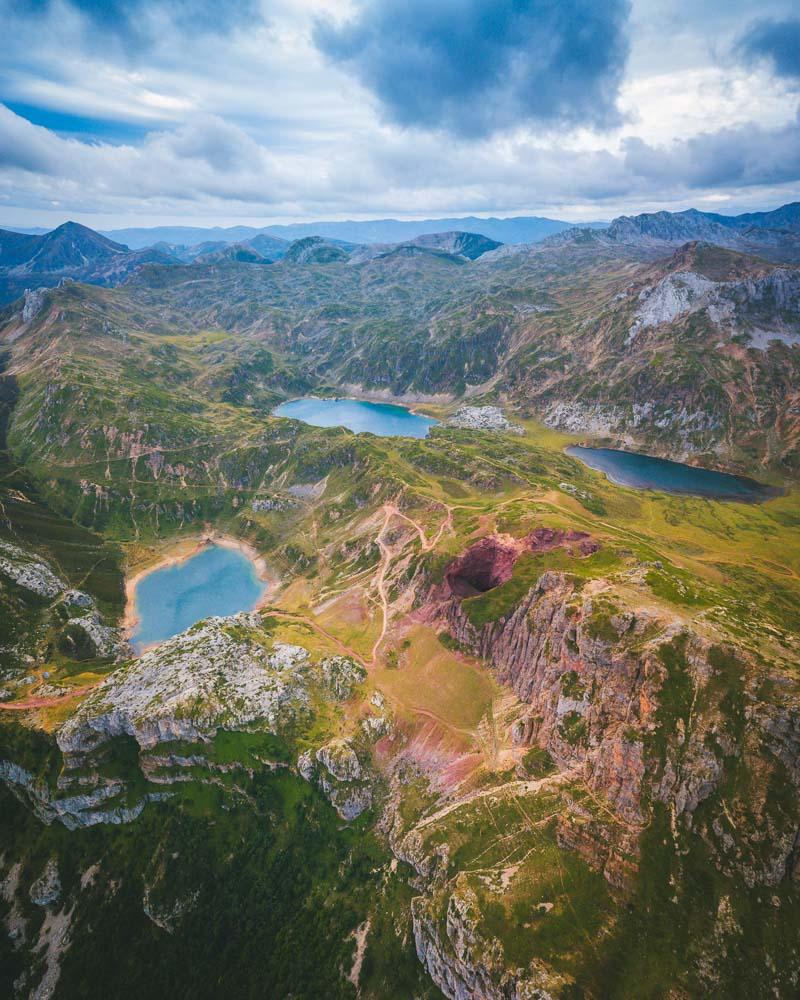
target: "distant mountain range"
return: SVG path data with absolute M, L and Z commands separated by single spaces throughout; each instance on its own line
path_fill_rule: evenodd
M 12 301 L 28 289 L 54 286 L 66 278 L 99 285 L 117 285 L 144 264 L 213 266 L 227 264 L 269 265 L 282 261 L 298 265 L 346 262 L 357 264 L 383 256 L 447 256 L 461 264 L 476 260 L 488 253 L 542 253 L 566 243 L 584 243 L 598 248 L 625 245 L 655 257 L 685 243 L 700 241 L 779 262 L 800 262 L 800 202 L 767 212 L 728 216 L 691 210 L 677 213 L 661 212 L 619 217 L 606 226 L 596 224 L 580 227 L 542 218 L 430 220 L 426 222 L 377 221 L 373 222 L 311 223 L 260 230 L 249 227 L 202 229 L 186 227 L 123 230 L 102 234 L 71 221 L 46 234 L 34 234 L 0 230 L 0 304 Z
M 771 212 L 745 214 L 737 216 L 726 216 L 713 213 L 706 213 L 693 209 L 678 213 L 661 212 L 619 217 L 612 222 L 607 232 L 616 238 L 622 235 L 634 234 L 656 238 L 679 239 L 718 239 L 725 231 L 733 233 L 742 232 L 752 229 L 771 229 L 793 231 L 800 231 L 800 203 L 791 203 Z
M 131 273 L 146 263 L 164 264 L 175 263 L 175 258 L 153 248 L 132 250 L 80 224 L 68 222 L 43 235 L 25 234 L 0 230 L 0 304 L 17 299 L 27 288 L 52 287 L 65 278 L 101 285 L 117 285 Z
M 771 211 L 728 216 L 691 209 L 679 213 L 661 212 L 619 217 L 610 222 L 573 223 L 536 216 L 522 216 L 510 218 L 479 218 L 474 216 L 407 221 L 392 219 L 361 221 L 323 221 L 259 227 L 245 226 L 223 227 L 137 227 L 100 232 L 101 236 L 132 250 L 155 246 L 173 253 L 182 260 L 193 259 L 201 253 L 212 253 L 226 245 L 246 243 L 267 259 L 278 259 L 280 245 L 257 246 L 253 241 L 261 236 L 287 244 L 295 240 L 313 236 L 357 244 L 394 244 L 411 241 L 421 236 L 451 232 L 479 234 L 497 242 L 511 245 L 536 243 L 569 230 L 606 230 L 614 240 L 633 235 L 673 241 L 699 239 L 719 241 L 724 230 L 770 229 L 796 231 L 800 226 L 800 203 L 792 203 Z M 13 232 L 29 235 L 44 235 L 49 231 L 39 228 L 11 228 Z M 206 247 L 187 258 L 185 251 L 196 250 L 201 244 Z
M 481 218 L 470 216 L 466 217 L 407 221 L 391 219 L 362 221 L 325 221 L 261 227 L 239 226 L 226 228 L 176 227 L 130 228 L 102 232 L 107 237 L 134 250 L 160 243 L 190 246 L 205 242 L 224 244 L 247 242 L 260 235 L 275 236 L 288 242 L 310 236 L 318 236 L 350 243 L 372 244 L 376 243 L 393 244 L 412 240 L 420 236 L 452 231 L 477 233 L 502 243 L 518 244 L 536 242 L 575 226 L 576 224 L 537 216 L 524 216 L 512 218 Z M 597 228 L 608 224 L 601 222 L 578 223 L 579 227 Z M 25 233 L 42 234 L 47 230 L 26 228 Z
M 302 265 L 344 262 L 360 263 L 392 253 L 447 257 L 463 264 L 503 245 L 480 234 L 453 232 L 427 234 L 402 243 L 365 245 L 318 236 L 307 236 L 291 241 L 262 233 L 241 242 L 207 241 L 191 245 L 160 241 L 151 246 L 134 250 L 76 223 L 69 222 L 48 233 L 39 235 L 0 230 L 0 305 L 15 300 L 28 290 L 55 286 L 67 279 L 98 285 L 116 286 L 145 264 L 208 266 L 232 264 L 267 265 L 283 260 L 290 264 Z

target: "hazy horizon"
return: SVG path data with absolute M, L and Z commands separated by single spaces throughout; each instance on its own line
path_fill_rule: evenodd
M 612 0 L 602 6 L 579 0 L 546 5 L 504 0 L 452 0 L 435 5 L 418 0 L 238 0 L 220 8 L 206 0 L 106 0 L 0 0 L 4 26 L 4 64 L 0 71 L 0 226 L 52 228 L 68 218 L 103 231 L 126 227 L 268 225 L 315 221 L 539 216 L 573 223 L 689 207 L 732 214 L 775 207 L 800 198 L 800 25 L 795 4 L 784 0 L 690 3 L 686 0 Z
M 75 222 L 100 232 L 133 229 L 183 228 L 189 229 L 228 230 L 236 228 L 268 229 L 294 225 L 396 222 L 421 222 L 471 218 L 502 221 L 529 218 L 540 218 L 573 224 L 602 224 L 611 222 L 612 218 L 582 218 L 578 219 L 558 218 L 533 210 L 523 213 L 505 214 L 501 212 L 474 212 L 466 211 L 435 215 L 416 214 L 405 216 L 399 214 L 382 216 L 375 215 L 330 217 L 322 218 L 317 217 L 262 220 L 233 218 L 222 222 L 214 219 L 170 218 L 149 219 L 145 221 L 135 216 L 114 223 L 104 224 L 98 221 L 80 217 L 81 213 L 64 217 L 46 224 L 31 222 L 9 222 L 0 224 L 0 228 L 15 231 L 42 229 L 50 231 L 68 222 Z M 759 205 L 739 211 L 723 210 L 712 207 L 699 207 L 695 204 L 666 209 L 639 207 L 635 210 L 623 211 L 618 215 L 635 215 L 661 211 L 680 212 L 692 209 L 724 216 L 735 216 L 752 212 L 770 212 L 792 202 L 781 202 L 767 205 Z

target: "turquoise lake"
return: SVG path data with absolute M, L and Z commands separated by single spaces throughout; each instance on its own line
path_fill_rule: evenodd
M 239 550 L 218 546 L 210 546 L 181 563 L 155 570 L 140 580 L 135 591 L 136 614 L 139 620 L 131 640 L 137 652 L 144 646 L 162 641 L 183 631 L 198 621 L 211 616 L 224 616 L 253 609 L 265 591 L 267 585 L 258 578 L 254 564 Z
M 289 417 L 319 427 L 342 426 L 356 433 L 370 432 L 378 436 L 391 437 L 400 436 L 418 438 L 426 437 L 431 427 L 439 422 L 434 419 L 417 414 L 402 406 L 349 399 L 325 399 L 309 397 L 290 401 L 279 406 L 273 412 L 274 416 Z
M 689 466 L 685 464 L 636 453 L 610 449 L 572 446 L 566 449 L 567 454 L 578 459 L 588 466 L 605 474 L 609 480 L 620 485 L 675 494 L 744 502 L 762 502 L 779 494 L 780 490 L 759 483 L 751 479 L 706 469 Z

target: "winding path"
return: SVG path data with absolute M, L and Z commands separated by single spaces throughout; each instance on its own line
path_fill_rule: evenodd
M 339 638 L 324 628 L 313 618 L 304 614 L 286 611 L 271 607 L 264 607 L 263 610 L 266 615 L 283 619 L 292 622 L 304 624 L 337 646 L 341 653 L 355 660 L 366 667 L 367 663 L 363 656 L 347 645 Z
M 32 696 L 20 701 L 0 702 L 0 710 L 13 711 L 24 711 L 55 706 L 73 698 L 84 695 L 98 685 L 99 681 L 94 683 L 75 688 L 64 694 L 46 697 L 40 697 Z
M 389 617 L 389 604 L 386 592 L 386 578 L 391 560 L 407 545 L 405 540 L 396 551 L 383 540 L 393 517 L 398 517 L 413 527 L 418 534 L 423 552 L 428 552 L 436 546 L 445 531 L 452 529 L 453 507 L 446 505 L 447 514 L 433 539 L 428 539 L 423 527 L 416 521 L 399 510 L 395 503 L 387 502 L 383 507 L 383 522 L 376 538 L 382 558 L 375 578 L 383 616 L 381 632 L 373 647 L 370 662 L 366 661 L 364 657 L 323 627 L 310 616 L 271 608 L 265 609 L 268 614 L 287 620 L 305 624 L 335 645 L 343 653 L 365 666 L 376 664 L 378 652 L 387 632 Z M 84 685 L 63 694 L 47 697 L 32 696 L 18 701 L 0 702 L 0 710 L 11 711 L 26 711 L 56 706 L 73 698 L 83 696 L 96 686 L 99 681 L 92 684 Z
M 436 822 L 458 809 L 480 799 L 511 795 L 515 797 L 528 795 L 546 788 L 560 785 L 569 781 L 576 777 L 577 772 L 572 770 L 567 770 L 534 780 L 519 780 L 488 788 L 479 789 L 449 803 L 419 821 L 408 833 L 415 833 Z
M 387 632 L 389 617 L 389 604 L 386 592 L 386 577 L 391 559 L 405 548 L 406 541 L 403 541 L 396 552 L 385 542 L 383 537 L 389 526 L 393 517 L 398 517 L 412 526 L 418 534 L 423 552 L 431 551 L 438 543 L 444 531 L 452 528 L 453 508 L 446 504 L 447 515 L 433 538 L 429 540 L 422 526 L 416 521 L 400 511 L 394 502 L 388 502 L 383 505 L 384 520 L 376 538 L 376 542 L 381 552 L 381 559 L 376 578 L 377 589 L 382 611 L 382 629 L 372 649 L 371 666 L 377 665 L 378 652 Z

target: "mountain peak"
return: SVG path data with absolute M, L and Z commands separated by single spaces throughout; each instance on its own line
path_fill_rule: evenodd
M 42 241 L 55 242 L 63 238 L 76 239 L 92 246 L 103 247 L 112 252 L 128 252 L 129 248 L 125 245 L 114 241 L 94 230 L 77 222 L 69 220 L 41 237 Z
M 727 281 L 739 279 L 762 271 L 769 266 L 765 261 L 734 249 L 699 240 L 695 240 L 680 246 L 668 261 L 666 269 L 671 272 L 681 272 L 692 271 L 714 281 Z
M 436 249 L 475 260 L 485 253 L 502 247 L 502 243 L 477 233 L 456 230 L 439 233 L 421 235 L 409 242 L 416 246 L 429 249 Z
M 333 241 L 319 236 L 309 236 L 298 239 L 291 243 L 286 252 L 284 257 L 286 261 L 303 264 L 325 264 L 348 259 L 348 253 L 345 248 Z

